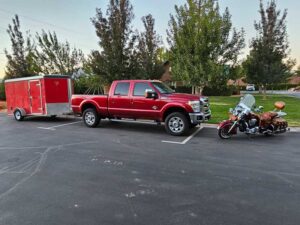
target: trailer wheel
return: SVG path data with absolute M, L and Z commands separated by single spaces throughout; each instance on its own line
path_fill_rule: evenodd
M 89 108 L 85 110 L 83 114 L 83 118 L 84 124 L 88 127 L 94 128 L 97 127 L 100 121 L 100 118 L 96 110 L 92 108 Z
M 24 119 L 24 115 L 23 117 L 22 114 L 20 110 L 15 110 L 14 115 L 15 120 L 20 121 L 22 121 Z
M 166 120 L 165 121 L 165 127 L 167 132 L 172 135 L 176 136 L 180 136 L 186 134 L 190 127 L 188 126 L 190 125 L 186 115 L 180 112 L 174 112 L 167 116 Z

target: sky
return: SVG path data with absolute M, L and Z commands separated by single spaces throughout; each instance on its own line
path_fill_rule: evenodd
M 4 49 L 10 50 L 10 41 L 6 30 L 14 15 L 18 14 L 20 18 L 22 31 L 29 31 L 33 36 L 42 29 L 56 32 L 60 41 L 69 41 L 72 46 L 82 49 L 85 54 L 89 54 L 92 49 L 99 49 L 98 43 L 98 39 L 95 33 L 95 30 L 90 20 L 90 18 L 95 16 L 96 8 L 100 8 L 105 12 L 109 0 L 0 0 L 0 78 L 4 76 L 5 70 L 6 58 L 4 54 Z M 140 30 L 144 29 L 140 18 L 150 13 L 152 14 L 156 21 L 155 25 L 157 33 L 161 35 L 166 46 L 166 31 L 170 17 L 170 14 L 174 14 L 174 6 L 184 4 L 187 0 L 131 0 L 134 10 L 135 18 L 132 25 L 134 29 Z M 248 54 L 249 50 L 248 46 L 252 37 L 256 35 L 253 25 L 255 20 L 259 20 L 258 7 L 259 9 L 259 0 L 218 0 L 222 11 L 227 7 L 232 15 L 232 20 L 233 26 L 239 29 L 244 27 L 246 34 L 245 38 L 247 46 L 243 51 L 242 58 Z M 288 9 L 288 15 L 287 20 L 289 38 L 291 49 L 291 57 L 296 59 L 299 66 L 300 62 L 300 33 L 299 24 L 300 0 L 277 0 L 278 9 Z M 268 1 L 264 0 L 265 4 Z

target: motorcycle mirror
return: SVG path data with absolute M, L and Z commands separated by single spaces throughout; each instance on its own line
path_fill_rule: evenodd
M 229 111 L 231 113 L 233 113 L 233 108 L 230 108 Z
M 265 108 L 263 106 L 259 106 L 258 109 L 261 110 Z

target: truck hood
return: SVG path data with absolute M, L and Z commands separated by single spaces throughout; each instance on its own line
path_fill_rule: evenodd
M 195 101 L 199 100 L 201 96 L 189 94 L 177 93 L 174 93 L 170 94 L 165 94 L 161 96 L 170 100 L 178 101 L 182 102 Z

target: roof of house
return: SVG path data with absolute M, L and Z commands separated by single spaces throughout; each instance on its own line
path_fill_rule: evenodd
M 228 80 L 227 85 L 243 86 L 245 86 L 248 84 L 243 81 L 244 78 L 242 78 L 235 80 L 230 80 L 232 79 Z
M 295 75 L 289 78 L 288 79 L 288 83 L 291 84 L 300 84 L 300 76 Z

